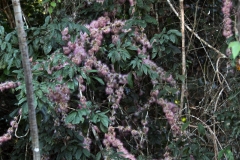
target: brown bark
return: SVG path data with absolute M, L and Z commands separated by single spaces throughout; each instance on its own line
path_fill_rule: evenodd
M 16 25 L 19 42 L 19 47 L 21 52 L 22 58 L 22 63 L 23 65 L 25 82 L 27 94 L 28 112 L 30 128 L 30 133 L 32 144 L 33 156 L 33 160 L 40 160 L 39 137 L 38 139 L 38 129 L 36 119 L 36 114 L 34 104 L 34 96 L 32 78 L 32 74 L 30 66 L 29 58 L 28 53 L 28 48 L 26 34 L 24 28 L 22 16 L 22 12 L 19 0 L 12 0 L 15 18 Z

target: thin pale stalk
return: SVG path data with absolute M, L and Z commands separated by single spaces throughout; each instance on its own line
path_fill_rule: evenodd
M 180 20 L 181 22 L 181 26 L 182 42 L 182 75 L 185 77 L 182 82 L 181 90 L 180 107 L 180 111 L 179 116 L 183 115 L 182 114 L 183 107 L 184 103 L 184 99 L 186 90 L 186 76 L 187 78 L 186 71 L 186 61 L 185 44 L 185 29 L 184 24 L 185 26 L 184 17 L 184 10 L 183 1 L 185 0 L 180 0 L 180 10 L 181 16 Z

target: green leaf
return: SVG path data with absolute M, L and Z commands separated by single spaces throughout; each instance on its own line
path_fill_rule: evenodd
M 108 127 L 108 123 L 109 123 L 107 116 L 105 117 L 100 116 L 100 118 L 99 116 L 101 123 L 104 125 L 102 126 Z
M 174 44 L 176 41 L 176 36 L 172 34 L 170 35 L 170 39 Z
M 98 116 L 98 114 L 95 114 L 92 119 L 93 124 L 94 123 L 97 123 L 99 121 Z
M 168 31 L 167 34 L 174 34 L 178 36 L 182 36 L 180 32 L 178 30 L 172 29 Z
M 41 90 L 37 90 L 36 92 L 35 90 L 35 93 L 38 98 L 42 98 L 43 96 L 43 92 Z
M 78 112 L 74 111 L 72 112 L 68 115 L 67 116 L 65 121 L 67 122 L 65 123 L 69 123 L 73 121 L 77 115 L 77 113 Z
M 177 78 L 181 80 L 183 82 L 184 82 L 186 77 L 183 75 L 177 75 Z
M 75 158 L 78 160 L 80 159 L 82 154 L 82 150 L 80 149 L 78 149 L 75 154 Z
M 199 123 L 198 126 L 198 130 L 201 135 L 205 135 L 205 129 L 203 125 Z
M 86 157 L 89 157 L 90 156 L 90 152 L 86 149 L 84 147 L 83 152 Z
M 12 57 L 8 62 L 7 64 L 8 64 L 7 70 L 8 70 L 12 67 L 13 59 Z
M 101 153 L 99 151 L 96 156 L 96 160 L 100 160 L 101 158 Z
M 189 121 L 185 122 L 182 126 L 182 131 L 183 131 L 189 126 L 190 122 Z
M 5 40 L 7 43 L 9 41 L 12 35 L 12 33 L 10 33 L 6 35 Z
M 24 102 L 26 102 L 27 98 L 25 97 L 23 97 L 23 98 L 19 100 L 18 105 L 20 105 Z
M 17 45 L 18 43 L 18 38 L 17 37 L 13 35 L 11 41 L 12 45 Z
M 73 78 L 74 74 L 75 74 L 74 69 L 73 67 L 69 67 L 68 73 L 69 72 L 68 74 L 71 79 Z
M 100 83 L 100 84 L 105 85 L 104 81 L 100 78 L 95 76 L 91 77 L 95 79 Z
M 231 147 L 229 146 L 225 148 L 218 153 L 218 159 L 220 160 L 223 156 L 225 154 L 227 159 L 230 160 L 234 160 L 234 157 L 232 152 L 231 151 Z
M 50 20 L 50 16 L 47 16 L 45 19 L 45 23 L 46 25 L 49 24 Z M 39 31 L 38 29 L 37 31 Z
M 166 41 L 170 39 L 168 35 L 167 34 L 163 34 L 164 41 L 168 42 Z
M 65 152 L 65 154 L 64 155 L 67 160 L 72 160 L 72 153 L 70 152 Z
M 154 59 L 156 56 L 157 54 L 157 50 L 154 46 L 152 53 L 152 57 L 150 58 Z
M 51 49 L 52 51 L 52 46 L 49 44 L 45 43 L 43 47 L 44 53 L 46 54 L 50 53 Z
M 133 82 L 132 78 L 132 74 L 131 71 L 128 75 L 127 79 L 128 83 L 128 85 L 131 87 L 129 88 L 133 88 Z
M 240 49 L 240 42 L 238 41 L 233 41 L 235 42 L 231 42 L 228 47 L 229 48 L 231 48 L 232 52 L 232 56 L 234 60 L 235 60 L 238 55 L 239 55 Z
M 89 109 L 85 108 L 81 109 L 78 109 L 77 111 L 80 115 L 84 115 L 85 116 L 89 114 L 90 114 L 91 111 Z
M 128 46 L 127 49 L 135 51 L 139 50 L 138 49 L 136 46 L 132 45 L 130 46 Z
M 141 0 L 137 0 L 137 3 L 136 3 L 138 7 L 143 8 L 144 8 L 143 1 Z
M 148 23 L 157 24 L 157 20 L 151 16 L 147 14 L 147 15 L 144 16 L 146 17 L 142 18 Z
M 68 81 L 67 84 L 68 84 L 68 88 L 72 90 L 74 90 L 74 88 L 75 86 L 73 81 Z
M 4 27 L 2 26 L 0 26 L 0 35 L 3 35 L 5 31 L 4 32 Z
M 56 2 L 52 2 L 49 4 L 53 7 L 56 7 Z
M 27 115 L 28 113 L 28 105 L 26 101 L 22 106 L 22 113 L 23 115 Z
M 228 160 L 234 160 L 234 158 L 233 154 L 230 149 L 227 149 L 226 152 L 226 156 Z
M 6 42 L 3 42 L 1 45 L 1 50 L 5 50 L 6 46 Z
M 48 9 L 49 13 L 51 14 L 53 12 L 53 8 L 50 6 Z
M 141 67 L 141 71 L 142 69 L 143 71 L 147 76 L 148 67 L 147 66 L 143 64 Z
M 80 112 L 76 112 L 78 113 L 75 118 L 74 120 L 73 118 L 72 124 L 79 124 L 81 121 L 83 123 L 84 122 L 84 118 L 81 116 L 83 116 Z
M 104 124 L 100 123 L 100 130 L 105 133 L 108 131 L 108 128 L 103 125 Z
M 138 57 L 135 57 L 137 58 L 133 58 L 135 59 L 131 61 L 130 64 L 131 65 L 132 65 L 133 70 L 137 65 L 138 67 L 138 69 L 141 63 L 141 59 L 140 61 Z

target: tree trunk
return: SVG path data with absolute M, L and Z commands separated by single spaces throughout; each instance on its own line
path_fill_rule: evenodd
M 27 94 L 28 111 L 29 117 L 30 130 L 30 134 L 32 142 L 33 158 L 33 160 L 40 160 L 40 153 L 39 144 L 38 133 L 38 129 L 36 121 L 36 114 L 34 104 L 34 96 L 32 80 L 32 74 L 30 66 L 29 58 L 28 53 L 28 48 L 27 43 L 26 34 L 24 30 L 24 26 L 22 18 L 22 12 L 19 0 L 12 0 L 15 18 L 16 25 L 17 29 L 19 43 L 19 47 L 21 52 L 22 57 L 22 61 L 24 72 L 25 82 Z

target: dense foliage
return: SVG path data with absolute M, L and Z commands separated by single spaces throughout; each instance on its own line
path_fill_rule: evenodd
M 185 1 L 185 9 L 186 23 L 190 25 L 197 34 L 210 44 L 228 56 L 220 59 L 215 51 L 205 45 L 190 32 L 186 32 L 187 76 L 181 75 L 181 36 L 179 25 L 179 20 L 166 2 L 154 0 L 95 0 L 71 1 L 59 0 L 45 0 L 22 3 L 23 11 L 28 13 L 29 20 L 26 24 L 29 52 L 33 75 L 34 93 L 41 149 L 42 159 L 132 159 L 212 159 L 217 155 L 219 159 L 238 159 L 240 150 L 239 142 L 240 128 L 238 70 L 238 40 L 232 30 L 232 4 L 231 0 L 217 1 Z M 0 100 L 0 111 L 1 115 L 0 124 L 0 155 L 2 159 L 32 159 L 31 151 L 25 86 L 16 31 L 9 25 L 11 21 L 5 16 L 0 27 Z M 180 85 L 185 78 L 187 85 L 187 91 L 184 103 L 183 114 L 179 115 Z M 172 1 L 174 7 L 178 7 L 178 1 Z M 229 45 L 231 49 L 227 49 L 229 42 L 236 42 Z M 223 27 L 218 26 L 224 20 Z

